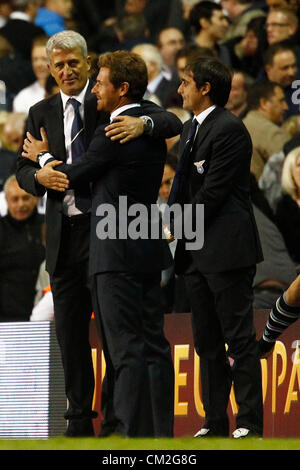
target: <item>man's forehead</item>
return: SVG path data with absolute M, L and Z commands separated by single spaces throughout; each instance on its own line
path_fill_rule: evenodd
M 296 64 L 296 57 L 292 50 L 287 50 L 285 51 L 280 51 L 276 54 L 274 56 L 273 61 L 273 65 L 280 67 L 283 67 L 287 65 L 288 64 L 292 64 L 290 65 Z

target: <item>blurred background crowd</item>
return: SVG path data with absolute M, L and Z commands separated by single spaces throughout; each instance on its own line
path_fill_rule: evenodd
M 54 79 L 49 75 L 45 46 L 49 36 L 65 29 L 76 30 L 86 38 L 92 60 L 91 79 L 96 78 L 98 56 L 102 53 L 121 49 L 132 50 L 141 55 L 146 62 L 148 73 L 148 87 L 144 98 L 152 101 L 173 112 L 185 123 L 191 115 L 182 108 L 182 102 L 177 90 L 187 60 L 205 55 L 216 56 L 233 70 L 232 88 L 226 108 L 242 119 L 250 134 L 253 145 L 253 155 L 251 165 L 251 197 L 265 258 L 258 266 L 253 288 L 255 309 L 271 308 L 274 301 L 296 277 L 300 264 L 300 33 L 299 0 L 148 0 L 0 0 L 0 242 L 0 321 L 52 320 L 54 316 L 48 277 L 44 269 L 44 221 L 45 199 L 39 200 L 21 190 L 14 176 L 18 148 L 23 141 L 24 127 L 30 106 L 44 98 L 58 92 Z M 162 274 L 162 289 L 166 313 L 190 311 L 182 279 L 175 276 L 172 268 Z M 162 212 L 169 195 L 178 160 L 177 148 L 180 136 L 167 140 L 168 155 L 158 199 Z

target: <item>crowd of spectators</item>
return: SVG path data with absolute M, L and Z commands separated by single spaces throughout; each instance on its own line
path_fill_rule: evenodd
M 1 256 L 10 266 L 2 262 L 0 285 L 5 285 L 3 279 L 18 278 L 20 271 L 19 261 L 14 264 L 15 257 L 3 256 L 7 241 L 3 239 L 8 227 L 28 227 L 25 223 L 15 223 L 8 208 L 4 182 L 14 174 L 18 147 L 22 141 L 25 122 L 30 106 L 53 93 L 57 92 L 53 78 L 49 76 L 45 46 L 48 36 L 65 29 L 72 29 L 81 33 L 87 41 L 93 62 L 90 74 L 92 80 L 97 72 L 97 59 L 100 53 L 122 49 L 132 50 L 141 55 L 146 62 L 148 74 L 148 85 L 145 97 L 177 114 L 184 123 L 191 116 L 183 109 L 181 98 L 177 91 L 185 64 L 190 57 L 216 56 L 233 70 L 232 88 L 226 108 L 242 119 L 250 134 L 253 145 L 253 156 L 251 166 L 251 197 L 266 260 L 258 265 L 254 285 L 254 308 L 270 308 L 278 296 L 296 276 L 300 265 L 299 233 L 300 229 L 300 98 L 299 87 L 300 45 L 299 0 L 100 0 L 0 0 L 0 186 Z M 41 265 L 40 277 L 44 277 L 43 260 L 36 252 L 36 241 L 30 240 L 17 246 L 26 250 L 26 262 L 32 274 L 27 306 L 37 302 L 35 285 L 39 270 L 36 263 Z M 181 304 L 177 306 L 174 293 L 180 284 L 180 279 L 175 279 L 171 271 L 163 274 L 162 286 L 167 293 L 166 308 L 169 312 L 188 310 L 188 299 L 184 298 L 184 287 L 180 292 Z M 169 154 L 158 203 L 166 199 L 178 159 L 178 137 L 167 142 Z M 30 319 L 30 312 L 23 313 L 18 317 L 16 308 L 9 307 L 0 297 L 0 321 Z M 45 200 L 35 202 L 33 212 L 43 217 Z M 42 234 L 37 253 L 43 254 Z M 7 293 L 21 288 L 12 284 Z M 18 229 L 18 239 L 24 233 Z M 15 243 L 13 236 L 8 243 Z M 10 270 L 6 277 L 5 269 Z

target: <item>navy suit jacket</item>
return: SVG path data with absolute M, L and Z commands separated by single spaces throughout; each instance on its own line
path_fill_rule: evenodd
M 184 203 L 190 203 L 192 207 L 193 226 L 196 227 L 196 214 L 194 209 L 196 204 L 204 204 L 204 243 L 201 249 L 187 251 L 185 239 L 178 240 L 175 255 L 175 268 L 177 273 L 184 272 L 192 262 L 196 265 L 201 272 L 207 273 L 222 272 L 247 266 L 254 265 L 263 259 L 259 237 L 250 199 L 250 164 L 252 153 L 252 145 L 250 136 L 242 121 L 224 108 L 216 107 L 206 118 L 198 130 L 190 157 L 189 172 L 184 189 Z M 180 143 L 179 154 L 180 156 L 186 141 L 191 120 L 185 123 Z M 202 173 L 198 173 L 196 163 L 204 160 Z
M 70 165 L 64 164 L 59 165 L 57 169 L 66 173 L 70 180 L 70 187 L 75 189 L 83 182 L 92 181 L 92 212 L 90 250 L 90 274 L 112 271 L 143 273 L 157 272 L 171 265 L 173 261 L 167 242 L 162 236 L 156 239 L 151 239 L 151 205 L 156 208 L 156 203 L 163 173 L 166 156 L 166 145 L 164 139 L 153 139 L 144 135 L 125 144 L 113 142 L 105 136 L 105 125 L 101 125 L 96 130 L 87 152 L 78 160 Z M 132 239 L 127 230 L 140 213 L 129 215 L 120 203 L 120 196 L 126 197 L 126 204 L 133 209 L 135 204 L 142 204 L 146 211 L 143 220 L 143 227 L 149 230 L 147 238 Z M 112 216 L 109 220 L 116 229 L 116 238 L 104 238 L 97 233 L 100 224 L 104 223 L 108 220 L 107 205 Z M 143 115 L 143 109 L 139 107 L 127 109 L 123 114 L 137 117 Z M 126 230 L 124 239 L 118 237 L 118 228 L 123 223 Z M 53 157 L 59 158 L 59 154 Z

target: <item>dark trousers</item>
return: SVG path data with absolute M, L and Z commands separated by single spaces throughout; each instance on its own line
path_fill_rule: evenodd
M 115 372 L 114 397 L 114 412 L 118 423 L 115 431 L 121 435 L 132 436 L 173 436 L 174 402 L 174 374 L 170 346 L 164 335 L 163 326 L 164 319 L 161 307 L 160 273 L 149 275 L 112 272 L 96 274 L 97 293 L 100 306 L 102 322 L 109 352 Z
M 89 329 L 91 314 L 93 310 L 90 290 L 91 286 L 88 271 L 90 220 L 88 216 L 76 216 L 69 219 L 63 218 L 62 233 L 58 264 L 54 274 L 51 278 L 51 286 L 53 294 L 55 317 L 56 332 L 61 352 L 64 371 L 66 394 L 69 404 L 65 419 L 77 419 L 90 418 L 96 414 L 92 412 L 92 402 L 94 390 L 94 378 L 91 351 L 89 340 Z
M 228 435 L 229 429 L 227 410 L 231 386 L 233 381 L 236 400 L 239 408 L 236 420 L 236 427 L 245 427 L 260 435 L 263 431 L 263 412 L 261 370 L 259 354 L 253 322 L 253 303 L 252 283 L 255 272 L 255 268 L 250 267 L 222 273 L 204 274 L 196 270 L 192 270 L 184 276 L 191 305 L 192 315 L 192 324 L 196 351 L 200 357 L 202 394 L 206 418 L 205 427 L 210 428 L 215 434 Z M 225 342 L 228 346 L 228 352 L 225 351 Z

